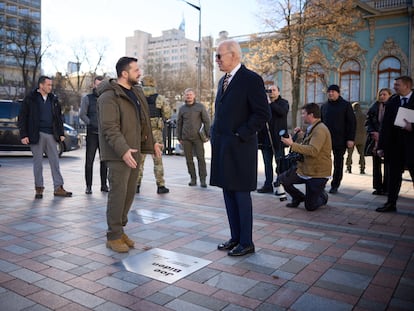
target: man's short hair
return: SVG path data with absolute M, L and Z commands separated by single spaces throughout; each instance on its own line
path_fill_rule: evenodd
M 42 84 L 47 80 L 52 80 L 49 76 L 43 75 L 41 75 L 38 80 L 38 87 L 41 83 Z
M 395 78 L 395 82 L 397 80 L 401 80 L 403 83 L 408 85 L 411 90 L 413 83 L 413 82 L 412 78 L 409 76 L 404 76 L 406 75 Z
M 188 92 L 193 92 L 191 93 L 195 94 L 195 92 L 193 88 L 188 88 L 184 90 L 184 94 L 186 94 Z
M 137 58 L 129 57 L 124 56 L 126 57 L 121 57 L 116 64 L 116 68 L 117 76 L 118 78 L 122 76 L 122 72 L 124 71 L 128 71 L 130 63 L 135 62 L 139 61 L 138 60 Z
M 302 107 L 301 109 L 305 110 L 307 114 L 313 114 L 314 118 L 321 118 L 320 108 L 318 104 L 314 103 L 308 103 L 303 106 Z
M 97 79 L 99 81 L 103 81 L 104 79 L 104 77 L 100 75 L 96 76 L 94 79 L 94 83 Z

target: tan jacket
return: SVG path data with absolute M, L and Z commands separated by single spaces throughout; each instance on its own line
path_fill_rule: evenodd
M 154 153 L 154 143 L 151 129 L 147 102 L 140 86 L 135 86 L 132 88 L 140 104 L 140 113 L 136 105 L 125 93 L 115 79 L 110 80 L 102 82 L 98 87 L 97 91 L 99 96 L 97 108 L 98 114 L 98 119 L 99 137 L 101 160 L 107 161 L 109 160 L 122 161 L 122 156 L 126 153 L 128 149 L 136 149 L 139 151 L 133 154 L 138 162 L 142 153 Z
M 297 174 L 317 178 L 322 178 L 331 176 L 332 164 L 331 154 L 332 148 L 331 138 L 329 130 L 323 122 L 315 122 L 311 131 L 310 134 L 304 137 L 302 144 L 297 143 L 293 143 L 291 147 L 292 151 L 300 153 L 304 156 L 304 162 L 298 162 Z

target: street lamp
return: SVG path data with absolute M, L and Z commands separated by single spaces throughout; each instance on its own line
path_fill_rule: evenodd
M 185 0 L 181 0 L 199 11 L 199 30 L 198 39 L 199 43 L 198 52 L 198 68 L 197 87 L 199 99 L 201 102 L 201 61 L 202 63 L 201 57 L 202 53 L 201 52 L 201 8 L 200 0 L 198 6 L 189 2 Z

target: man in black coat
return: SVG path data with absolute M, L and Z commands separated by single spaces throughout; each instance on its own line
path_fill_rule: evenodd
M 340 87 L 334 84 L 329 86 L 327 91 L 328 101 L 321 106 L 321 121 L 329 128 L 331 136 L 334 161 L 334 168 L 333 177 L 329 193 L 333 194 L 337 193 L 339 187 L 343 176 L 344 156 L 346 149 L 354 147 L 354 142 L 356 131 L 356 119 L 351 104 L 340 96 Z
M 241 49 L 239 44 L 233 40 L 221 41 L 217 48 L 216 61 L 219 69 L 227 74 L 219 82 L 215 105 L 215 117 L 211 132 L 212 155 L 211 164 L 210 185 L 222 187 L 231 234 L 231 238 L 227 241 L 218 245 L 218 250 L 228 250 L 228 256 L 242 256 L 256 251 L 252 240 L 253 219 L 252 212 L 252 203 L 250 192 L 256 189 L 257 183 L 257 153 L 258 147 L 257 132 L 264 127 L 266 122 L 270 119 L 270 111 L 262 78 L 241 64 Z
M 38 88 L 34 90 L 24 98 L 19 114 L 18 121 L 21 139 L 21 143 L 25 145 L 29 145 L 33 155 L 33 170 L 35 182 L 35 199 L 42 199 L 44 190 L 43 169 L 43 154 L 47 154 L 52 176 L 55 196 L 66 197 L 72 197 L 72 192 L 66 191 L 63 187 L 63 178 L 60 171 L 58 151 L 57 150 L 57 144 L 61 142 L 65 139 L 64 132 L 63 120 L 61 112 L 61 106 L 56 95 L 52 93 L 52 78 L 45 76 L 40 76 L 38 82 Z
M 271 110 L 272 116 L 267 126 L 262 129 L 258 134 L 259 149 L 261 149 L 264 164 L 265 174 L 265 181 L 263 186 L 256 191 L 260 193 L 273 193 L 273 156 L 276 160 L 276 164 L 278 163 L 277 158 L 284 155 L 284 144 L 280 141 L 279 130 L 287 130 L 287 117 L 289 110 L 289 102 L 280 96 L 280 92 L 278 86 L 273 85 L 268 88 L 269 93 L 268 93 L 270 101 L 269 105 Z M 279 175 L 279 166 L 277 164 L 276 171 Z M 279 186 L 276 181 L 275 186 Z M 277 191 L 275 194 L 279 194 Z
M 387 188 L 388 190 L 388 197 L 387 202 L 383 206 L 376 209 L 377 212 L 392 212 L 396 211 L 396 204 L 402 181 L 402 174 L 407 168 L 413 181 L 414 173 L 414 124 L 404 119 L 404 123 L 400 126 L 394 125 L 397 114 L 400 107 L 414 110 L 414 98 L 412 90 L 413 82 L 411 77 L 407 76 L 402 76 L 395 79 L 394 86 L 395 94 L 390 98 L 386 104 L 382 125 L 380 132 L 377 152 L 379 156 L 383 156 L 386 164 L 389 170 L 389 175 Z

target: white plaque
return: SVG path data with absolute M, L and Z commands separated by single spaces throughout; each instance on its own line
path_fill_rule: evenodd
M 211 261 L 162 249 L 154 248 L 140 254 L 132 256 L 121 261 L 127 271 L 133 272 L 170 284 L 204 267 L 211 263 Z

